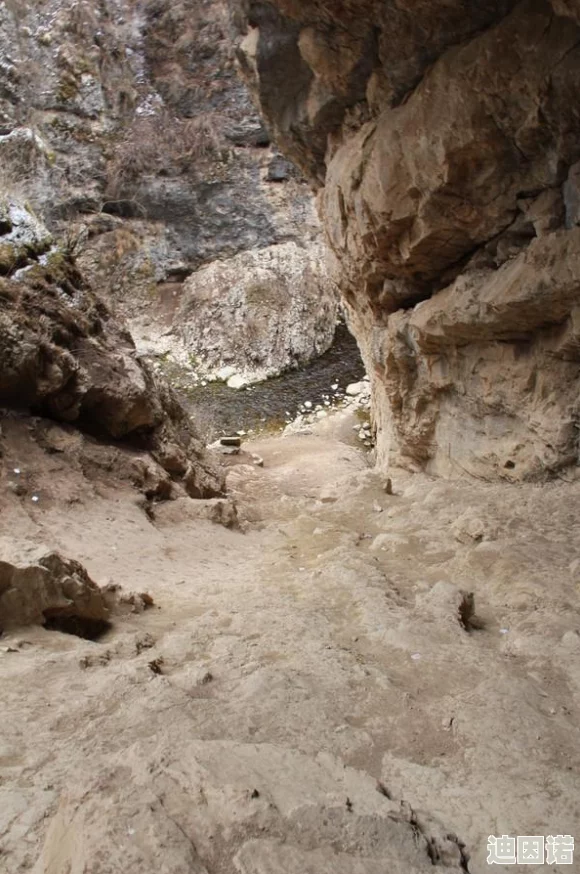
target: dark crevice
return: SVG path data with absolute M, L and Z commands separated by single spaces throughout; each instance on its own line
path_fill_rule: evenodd
M 72 614 L 54 609 L 44 610 L 44 629 L 51 631 L 55 631 L 79 637 L 79 638 L 92 641 L 97 641 L 103 637 L 112 628 L 112 624 L 107 620 L 81 616 L 77 614 Z

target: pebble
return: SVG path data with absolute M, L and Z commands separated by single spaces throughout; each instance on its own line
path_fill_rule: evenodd
M 247 382 L 240 374 L 235 374 L 228 379 L 227 383 L 227 387 L 238 390 L 247 386 Z
M 365 387 L 364 383 L 360 382 L 358 383 L 354 383 L 347 386 L 346 391 L 346 395 L 353 397 L 361 394 Z
M 226 382 L 232 377 L 236 375 L 235 367 L 231 366 L 226 366 L 218 370 L 216 375 L 219 380 Z
M 306 409 L 312 409 L 313 404 L 309 401 L 305 401 L 303 405 Z

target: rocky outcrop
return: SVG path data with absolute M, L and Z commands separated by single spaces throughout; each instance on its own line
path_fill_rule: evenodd
M 50 235 L 26 208 L 10 201 L 4 206 L 0 242 L 0 271 L 5 274 L 0 280 L 0 405 L 28 411 L 58 421 L 72 424 L 105 441 L 119 441 L 149 452 L 156 463 L 176 482 L 182 483 L 191 496 L 209 498 L 222 492 L 222 476 L 207 457 L 188 417 L 167 386 L 157 380 L 148 366 L 139 360 L 129 333 L 115 320 L 106 304 L 89 286 L 67 253 L 51 245 Z
M 56 553 L 49 553 L 31 562 L 0 560 L 0 631 L 15 626 L 44 623 L 57 618 L 81 621 L 94 628 L 96 634 L 107 627 L 110 617 L 113 598 L 95 584 L 81 564 L 63 557 Z
M 115 304 L 137 337 L 157 337 L 167 328 L 163 285 L 170 282 L 178 300 L 182 293 L 182 281 L 200 267 L 248 251 L 271 249 L 292 242 L 311 249 L 311 260 L 318 256 L 320 228 L 309 187 L 296 168 L 278 153 L 236 72 L 226 1 L 208 3 L 203 0 L 150 0 L 137 4 L 128 0 L 77 1 L 50 0 L 46 3 L 7 3 L 0 10 L 0 50 L 7 63 L 0 67 L 0 154 L 6 186 L 25 195 L 52 230 L 75 241 L 83 271 Z M 324 352 L 333 339 L 334 319 L 307 294 L 303 301 L 311 308 L 305 321 L 315 325 L 311 342 L 313 354 L 319 350 L 318 336 L 325 335 Z M 287 272 L 288 292 L 300 301 L 303 287 Z M 188 335 L 197 334 L 196 346 L 202 343 L 200 324 L 194 320 L 187 328 Z M 217 288 L 227 306 L 229 284 Z M 281 372 L 286 364 L 281 360 L 274 369 Z
M 574 99 L 580 77 L 579 4 L 562 0 L 495 0 L 483 3 L 366 2 L 285 0 L 246 3 L 247 33 L 240 47 L 240 63 L 280 144 L 320 189 L 319 202 L 329 242 L 337 261 L 337 276 L 373 382 L 380 463 L 385 466 L 390 458 L 437 473 L 516 478 L 533 477 L 578 462 L 580 352 L 577 321 L 580 295 L 578 162 L 580 158 L 580 123 Z
M 244 252 L 224 261 L 216 261 L 198 271 L 185 282 L 181 304 L 174 321 L 174 330 L 180 334 L 188 351 L 203 363 L 203 368 L 216 372 L 225 367 L 241 376 L 245 383 L 259 381 L 304 364 L 324 353 L 332 345 L 338 313 L 338 298 L 327 272 L 324 248 L 321 244 L 301 247 L 294 242 L 287 242 L 276 246 Z
M 25 547 L 26 557 L 20 555 L 14 540 L 9 545 L 0 541 L 0 633 L 28 625 L 39 625 L 89 640 L 97 640 L 109 630 L 113 618 L 129 613 L 139 613 L 153 606 L 153 599 L 146 593 L 123 592 L 120 587 L 112 584 L 102 587 L 96 584 L 82 564 L 55 552 L 42 553 L 40 549 L 31 554 Z

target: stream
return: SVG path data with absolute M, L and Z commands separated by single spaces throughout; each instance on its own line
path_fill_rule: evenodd
M 228 388 L 224 383 L 212 383 L 187 387 L 177 380 L 171 380 L 184 407 L 194 416 L 202 432 L 209 440 L 238 431 L 257 431 L 283 427 L 287 420 L 295 418 L 303 404 L 308 401 L 314 406 L 329 400 L 333 403 L 344 396 L 344 391 L 348 384 L 360 381 L 364 375 L 365 370 L 356 341 L 345 325 L 341 324 L 337 329 L 333 346 L 322 356 L 301 369 L 288 372 L 280 376 L 240 390 Z M 339 385 L 335 392 L 330 387 L 334 385 Z

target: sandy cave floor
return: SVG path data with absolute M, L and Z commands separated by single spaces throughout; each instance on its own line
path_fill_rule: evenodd
M 511 486 L 439 481 L 394 470 L 392 497 L 354 444 L 350 415 L 341 413 L 317 427 L 315 434 L 263 440 L 255 444 L 265 468 L 233 467 L 228 479 L 249 529 L 244 535 L 198 519 L 189 499 L 158 506 L 152 522 L 131 490 L 100 485 L 68 474 L 65 459 L 38 451 L 27 460 L 42 499 L 38 504 L 4 494 L 0 517 L 0 544 L 16 543 L 22 560 L 43 544 L 83 563 L 98 583 L 112 582 L 153 595 L 156 608 L 122 620 L 98 643 L 38 628 L 26 628 L 0 637 L 0 871 L 4 874 L 230 874 L 420 874 L 440 864 L 458 871 L 530 871 L 530 866 L 487 866 L 487 835 L 573 834 L 580 841 L 580 483 Z M 475 617 L 465 630 L 458 618 L 459 588 L 475 593 Z M 575 866 L 544 866 L 543 871 L 580 871 L 580 845 Z M 18 459 L 7 456 L 0 463 L 9 468 Z

